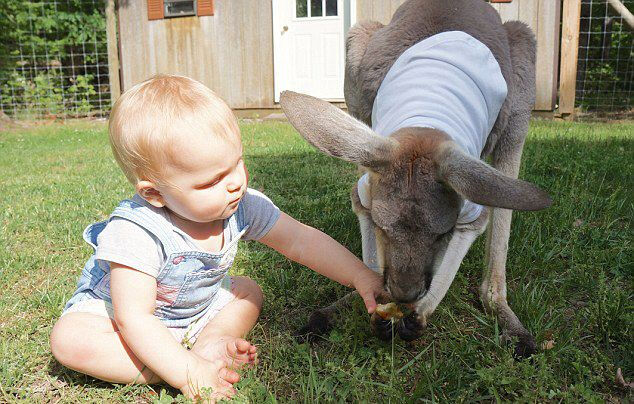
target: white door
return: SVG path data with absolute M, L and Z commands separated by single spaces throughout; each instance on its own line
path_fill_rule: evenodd
M 344 0 L 273 0 L 274 71 L 275 81 L 275 101 L 278 102 L 281 91 L 292 90 L 328 100 L 343 100 L 344 60 Z

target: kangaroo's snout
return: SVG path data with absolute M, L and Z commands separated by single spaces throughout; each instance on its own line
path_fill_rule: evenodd
M 400 282 L 391 280 L 388 275 L 386 278 L 386 289 L 395 302 L 407 304 L 416 302 L 427 292 L 427 281 L 419 282 Z

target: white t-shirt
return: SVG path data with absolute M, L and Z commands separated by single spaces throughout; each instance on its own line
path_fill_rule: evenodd
M 404 127 L 430 127 L 445 132 L 468 154 L 479 159 L 489 134 L 493 127 L 507 94 L 507 86 L 496 59 L 486 45 L 464 32 L 450 30 L 425 39 L 409 48 L 396 60 L 379 87 L 372 110 L 372 129 L 380 135 L 387 136 Z M 477 219 L 483 207 L 466 199 L 457 223 L 469 223 Z M 369 181 L 366 173 L 359 181 L 358 192 L 363 205 L 369 208 Z

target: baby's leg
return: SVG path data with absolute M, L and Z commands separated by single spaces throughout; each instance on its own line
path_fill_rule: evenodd
M 113 320 L 109 318 L 90 313 L 72 312 L 61 317 L 54 326 L 50 339 L 51 349 L 54 356 L 61 364 L 69 368 L 105 381 L 128 384 L 128 383 L 151 384 L 162 381 L 134 355 L 125 342 Z
M 209 322 L 201 332 L 193 346 L 192 351 L 203 358 L 210 361 L 221 359 L 231 368 L 238 368 L 247 363 L 255 363 L 256 355 L 256 347 L 242 338 L 254 327 L 260 312 L 263 298 L 260 287 L 252 280 L 246 277 L 233 277 L 233 282 L 231 292 L 234 298 L 220 310 L 216 316 Z

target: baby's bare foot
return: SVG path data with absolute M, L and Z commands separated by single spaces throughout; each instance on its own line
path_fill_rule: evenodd
M 256 347 L 244 339 L 228 336 L 216 337 L 212 337 L 201 340 L 197 340 L 191 351 L 208 361 L 223 360 L 230 369 L 239 369 L 245 365 L 255 363 L 257 358 L 257 351 Z
M 221 399 L 228 399 L 234 396 L 237 392 L 232 386 L 240 380 L 240 376 L 233 370 L 227 368 L 225 362 L 222 360 L 206 361 L 201 359 L 188 376 L 188 383 L 179 389 L 188 397 L 193 399 L 197 402 L 214 403 Z

